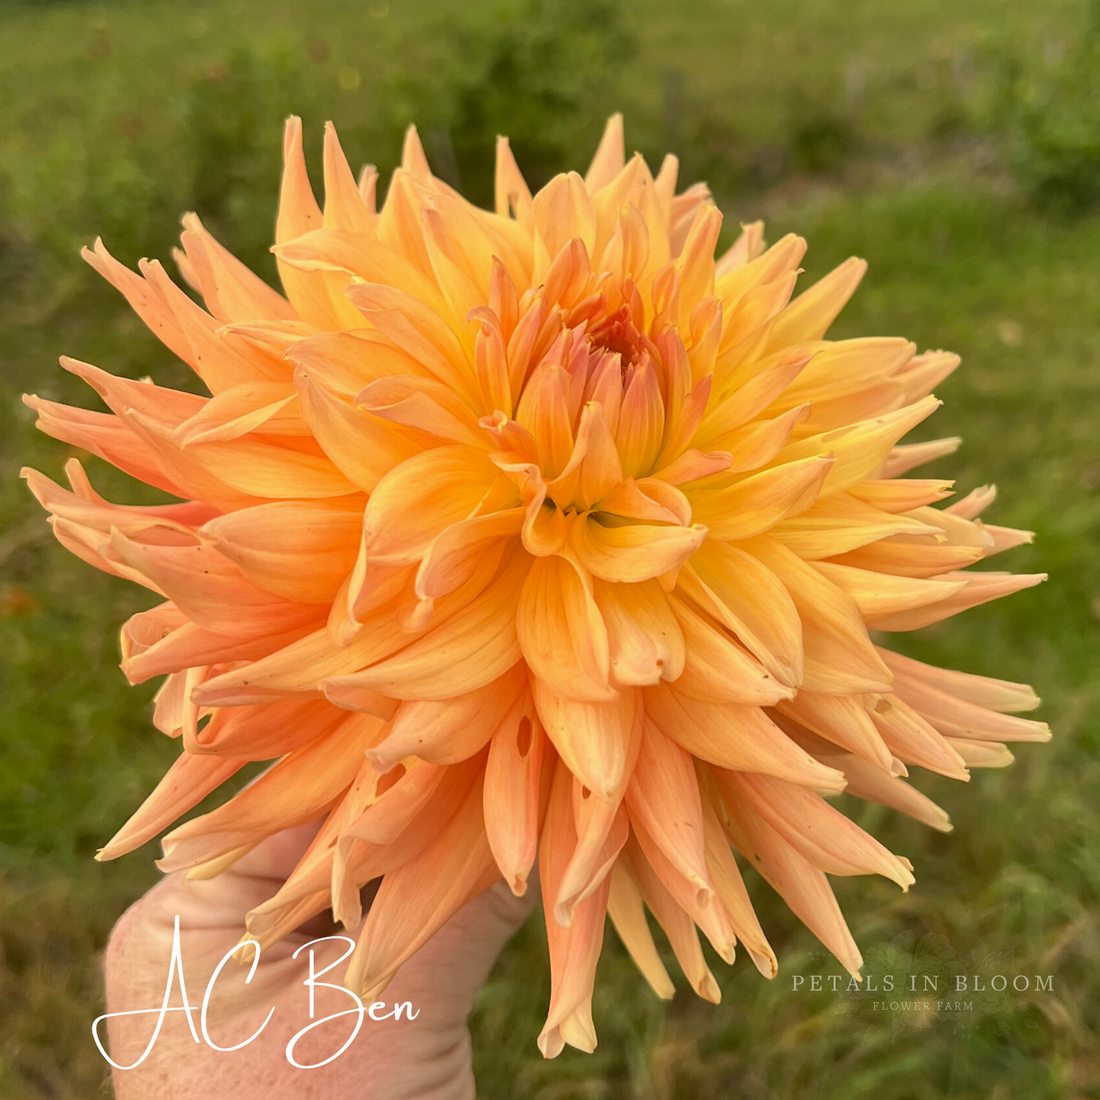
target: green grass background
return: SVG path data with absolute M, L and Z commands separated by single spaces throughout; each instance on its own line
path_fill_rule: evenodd
M 182 210 L 195 208 L 228 245 L 268 275 L 282 118 L 292 109 L 305 116 L 311 164 L 318 165 L 322 121 L 335 119 L 350 158 L 392 168 L 406 122 L 417 119 L 438 170 L 484 201 L 494 132 L 506 132 L 536 183 L 562 167 L 584 167 L 609 111 L 626 111 L 628 143 L 654 157 L 671 145 L 690 175 L 709 178 L 727 215 L 727 239 L 738 222 L 766 216 L 771 240 L 792 229 L 808 237 L 807 280 L 854 253 L 871 261 L 865 284 L 837 326 L 838 334 L 899 334 L 964 356 L 929 433 L 963 435 L 964 449 L 929 472 L 957 477 L 960 492 L 992 480 L 1002 487 L 992 521 L 1036 530 L 1036 545 L 1012 552 L 1010 568 L 1051 573 L 1048 584 L 903 640 L 906 651 L 941 664 L 1034 683 L 1056 736 L 1048 746 L 1021 746 L 1015 766 L 959 784 L 921 773 L 915 782 L 949 809 L 957 829 L 943 837 L 877 807 L 845 807 L 918 870 L 909 895 L 877 879 L 838 879 L 836 892 L 875 971 L 1053 975 L 1053 991 L 976 999 L 974 1011 L 921 1017 L 830 993 L 792 992 L 791 975 L 836 974 L 840 969 L 757 878 L 749 885 L 781 962 L 781 977 L 768 984 L 740 957 L 732 970 L 714 959 L 724 1003 L 712 1008 L 682 989 L 668 1006 L 655 1001 L 609 931 L 596 983 L 597 1053 L 542 1062 L 534 1043 L 550 992 L 541 922 L 535 917 L 503 956 L 473 1018 L 479 1088 L 485 1097 L 976 1098 L 1100 1097 L 1100 789 L 1097 650 L 1100 622 L 1100 218 L 1091 201 L 1100 185 L 1100 120 L 1093 88 L 1067 61 L 1096 36 L 1097 12 L 1084 2 L 1016 0 L 687 0 L 675 5 L 648 0 L 474 0 L 462 6 L 333 0 L 219 0 L 195 4 L 112 1 L 0 5 L 0 898 L 0 1096 L 18 1099 L 109 1097 L 111 1088 L 88 1031 L 102 1001 L 99 956 L 113 921 L 156 877 L 153 845 L 107 866 L 90 859 L 152 786 L 177 751 L 149 722 L 151 686 L 129 689 L 117 669 L 117 629 L 148 595 L 95 572 L 58 548 L 16 472 L 27 463 L 58 477 L 69 449 L 34 432 L 22 391 L 99 407 L 55 362 L 65 352 L 121 373 L 189 386 L 182 369 L 76 255 L 98 233 L 122 260 L 168 255 Z M 135 503 L 145 492 L 93 459 L 91 477 L 109 497 Z

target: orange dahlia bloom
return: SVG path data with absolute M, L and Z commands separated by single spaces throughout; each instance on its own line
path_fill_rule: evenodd
M 653 176 L 640 155 L 626 161 L 619 116 L 612 118 L 587 175 L 561 174 L 532 196 L 503 138 L 497 144 L 496 211 L 478 210 L 432 174 L 413 129 L 379 212 L 371 167 L 355 182 L 331 125 L 325 134 L 323 211 L 307 180 L 298 119 L 289 120 L 275 250 L 285 297 L 240 264 L 188 214 L 176 260 L 204 309 L 152 261 L 128 271 L 98 243 L 84 255 L 211 392 L 204 398 L 62 359 L 106 401 L 110 415 L 28 397 L 43 429 L 183 501 L 154 507 L 114 506 L 96 494 L 76 459 L 68 463 L 69 490 L 30 470 L 25 473 L 62 543 L 93 566 L 144 585 L 165 600 L 124 625 L 122 670 L 134 684 L 163 675 L 153 721 L 183 749 L 160 785 L 98 856 L 112 859 L 148 841 L 250 761 L 277 762 L 230 801 L 166 834 L 161 868 L 211 877 L 275 831 L 323 818 L 317 838 L 276 895 L 249 914 L 247 934 L 267 945 L 325 908 L 359 935 L 347 982 L 372 998 L 453 912 L 501 877 L 522 895 L 537 857 L 553 976 L 542 1053 L 596 1046 L 590 1002 L 606 912 L 658 996 L 673 993 L 643 912 L 652 911 L 695 991 L 718 1001 L 696 929 L 730 962 L 737 938 L 765 977 L 777 970 L 730 847 L 737 849 L 853 974 L 862 963 L 826 876 L 881 873 L 907 889 L 913 871 L 823 798 L 844 789 L 947 831 L 947 814 L 904 781 L 910 764 L 963 780 L 970 768 L 1009 764 L 1006 741 L 1048 739 L 1046 725 L 1009 715 L 1038 705 L 1029 687 L 928 666 L 876 645 L 868 633 L 916 629 L 1044 579 L 966 568 L 1031 536 L 977 519 L 994 494 L 987 486 L 944 508 L 952 481 L 901 477 L 959 442 L 898 443 L 940 404 L 930 393 L 959 360 L 896 338 L 824 339 L 866 268 L 854 258 L 791 300 L 806 242 L 791 234 L 766 250 L 758 222 L 716 261 L 721 215 L 700 183 L 677 194 L 674 156 Z M 364 920 L 359 888 L 383 876 Z

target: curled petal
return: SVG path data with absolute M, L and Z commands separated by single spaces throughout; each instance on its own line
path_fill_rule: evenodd
M 475 690 L 500 677 L 520 659 L 521 651 L 516 632 L 516 613 L 520 590 L 530 559 L 524 554 L 515 552 L 501 568 L 499 575 L 489 584 L 481 598 L 473 601 L 397 653 L 352 675 L 336 678 L 336 682 L 357 687 L 367 687 L 394 698 L 435 700 L 444 699 Z
M 667 1001 L 674 996 L 675 988 L 661 960 L 647 923 L 642 896 L 634 880 L 626 870 L 624 862 L 619 859 L 612 869 L 608 908 L 608 915 L 631 957 L 658 997 Z
M 567 929 L 552 919 L 547 921 L 547 935 L 550 952 L 552 987 L 548 1016 L 539 1037 L 539 1047 L 545 1057 L 556 1057 L 567 1043 L 590 1053 L 596 1047 L 596 1036 L 591 1014 L 591 999 L 610 885 L 606 878 L 597 889 L 574 909 L 572 923 Z M 559 764 L 554 780 L 540 847 L 540 875 L 543 896 L 548 899 L 557 897 L 569 852 L 576 840 L 571 804 L 572 779 L 566 766 Z
M 411 458 L 392 469 L 380 480 L 371 496 L 363 520 L 365 551 L 372 561 L 389 565 L 404 565 L 421 559 L 437 535 L 451 525 L 471 516 L 495 482 L 497 471 L 484 453 L 466 446 L 456 445 L 426 451 Z
M 475 783 L 459 811 L 423 850 L 399 867 L 386 874 L 368 914 L 344 979 L 349 988 L 359 990 L 364 1001 L 375 1000 L 403 962 L 418 950 L 460 908 L 490 886 L 500 876 L 487 843 L 481 815 L 481 781 Z
M 574 523 L 571 530 L 571 545 L 581 566 L 594 576 L 606 581 L 636 583 L 647 581 L 679 568 L 702 543 L 707 534 L 707 528 L 699 524 L 688 527 L 668 525 L 640 524 L 613 526 L 602 524 L 596 515 L 588 515 Z
M 659 729 L 694 756 L 722 767 L 762 773 L 823 790 L 838 792 L 844 788 L 845 779 L 837 769 L 817 760 L 788 737 L 757 707 L 714 704 L 692 699 L 663 684 L 645 691 L 646 714 Z
M 608 633 L 610 672 L 615 686 L 655 684 L 661 679 L 675 681 L 682 675 L 686 658 L 684 634 L 670 604 L 668 595 L 655 580 L 627 586 L 597 580 L 594 585 L 594 597 Z
M 770 705 L 793 694 L 793 690 L 773 675 L 724 630 L 721 625 L 709 619 L 689 601 L 674 593 L 669 600 L 685 639 L 685 661 L 683 674 L 677 679 L 677 689 L 686 695 L 709 701 L 726 701 L 744 704 Z
M 714 902 L 714 890 L 705 861 L 702 810 L 698 786 L 690 755 L 668 738 L 653 723 L 646 723 L 638 760 L 626 796 L 632 821 L 641 826 L 675 868 L 696 889 L 696 903 L 702 907 Z
M 517 667 L 495 681 L 471 692 L 449 699 L 436 701 L 416 700 L 401 703 L 386 739 L 367 754 L 378 773 L 384 773 L 409 755 L 443 765 L 456 763 L 475 754 L 493 737 L 503 723 L 513 727 L 529 706 L 526 675 L 522 667 Z
M 628 750 L 633 731 L 641 713 L 641 700 L 636 690 L 623 688 L 612 702 L 584 702 L 556 695 L 536 679 L 531 685 L 540 720 L 547 735 L 569 770 L 598 797 L 611 802 L 617 798 L 627 775 Z
M 802 681 L 804 664 L 801 621 L 792 598 L 778 578 L 758 559 L 742 548 L 709 538 L 693 556 L 688 567 L 681 576 L 680 585 L 688 595 L 727 627 L 779 683 L 793 687 Z
M 202 531 L 224 557 L 235 563 L 245 577 L 262 589 L 285 598 L 302 602 L 330 603 L 355 564 L 355 545 L 362 522 L 361 513 L 354 503 L 347 507 L 337 504 L 286 501 L 263 505 L 226 514 L 205 524 Z
M 688 495 L 696 520 L 708 526 L 713 537 L 731 540 L 742 540 L 764 532 L 784 519 L 807 509 L 818 496 L 833 464 L 832 458 L 817 456 L 784 464 L 735 482 L 725 488 L 707 491 L 689 490 Z
M 863 961 L 824 872 L 819 870 L 758 816 L 749 811 L 723 773 L 718 773 L 718 781 L 729 816 L 724 823 L 734 844 L 783 897 L 792 910 L 835 956 L 853 977 L 859 978 Z
M 519 714 L 517 721 L 506 721 L 498 728 L 491 741 L 486 765 L 484 785 L 484 812 L 486 833 L 491 850 L 502 875 L 515 895 L 526 893 L 529 874 L 537 853 L 541 809 L 546 801 L 540 797 L 546 785 L 544 761 L 548 759 L 544 735 L 534 713 Z
M 592 593 L 590 578 L 568 559 L 555 555 L 535 559 L 524 583 L 517 614 L 516 630 L 524 656 L 534 675 L 553 693 L 572 699 L 595 701 L 614 699 L 617 694 L 609 682 L 610 660 L 606 627 Z
M 871 645 L 865 626 L 854 601 L 784 546 L 773 540 L 762 538 L 745 547 L 775 574 L 790 593 L 802 622 L 805 659 L 803 685 L 808 690 L 828 693 L 847 694 L 862 691 L 880 691 L 889 689 L 893 677 Z
M 96 860 L 110 860 L 134 850 L 154 837 L 175 820 L 199 803 L 202 799 L 231 777 L 247 763 L 246 759 L 226 757 L 199 756 L 184 752 L 174 762 L 155 789 L 126 823 L 96 854 Z

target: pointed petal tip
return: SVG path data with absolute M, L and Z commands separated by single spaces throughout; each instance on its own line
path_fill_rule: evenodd
M 705 974 L 700 977 L 694 986 L 696 994 L 711 1003 L 718 1005 L 721 1001 L 721 991 L 712 973 L 708 969 Z
M 559 902 L 554 905 L 553 912 L 553 916 L 556 923 L 561 927 L 566 929 L 571 928 L 574 922 L 575 912 L 575 902 L 569 900 L 564 903 Z
M 562 1051 L 565 1045 L 556 1028 L 540 1034 L 537 1041 L 539 1049 L 545 1060 L 555 1059 Z
M 754 966 L 763 977 L 769 980 L 775 979 L 778 974 L 778 962 L 776 956 L 769 949 L 768 953 L 747 949 Z
M 247 963 L 251 964 L 256 958 L 262 947 L 259 939 L 246 931 L 239 941 L 231 957 L 239 966 L 243 966 Z M 252 944 L 256 945 L 252 951 L 246 953 L 243 949 Z

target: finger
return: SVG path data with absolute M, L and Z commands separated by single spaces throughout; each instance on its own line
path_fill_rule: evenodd
M 540 900 L 535 884 L 522 899 L 514 896 L 502 880 L 462 908 L 403 966 L 381 995 L 390 1018 L 369 1024 L 360 1041 L 355 1056 L 362 1061 L 369 1096 L 387 1100 L 425 1100 L 475 1100 L 468 1016 L 503 947 L 527 919 Z M 407 1006 L 404 1019 L 391 1018 L 398 1005 Z M 385 1075 L 378 1073 L 380 1065 L 391 1067 Z M 537 874 L 530 881 L 537 885 Z
M 403 966 L 385 994 L 391 1001 L 397 999 L 397 993 L 423 996 L 431 989 L 444 987 L 448 990 L 456 1019 L 464 1021 L 502 950 L 538 904 L 537 880 L 532 879 L 532 885 L 523 897 L 515 897 L 502 879 L 481 894 L 452 917 L 429 942 Z

